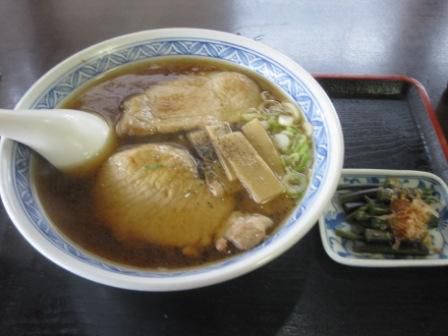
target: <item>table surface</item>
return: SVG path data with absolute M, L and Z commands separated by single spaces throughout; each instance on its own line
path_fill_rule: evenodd
M 446 335 L 448 327 L 448 268 L 404 269 L 358 269 L 338 265 L 326 257 L 316 228 L 285 254 L 261 269 L 227 283 L 201 289 L 172 293 L 143 293 L 110 288 L 77 277 L 59 268 L 39 254 L 21 237 L 1 207 L 0 212 L 0 335 L 311 335 Z M 417 78 L 426 88 L 435 105 L 447 84 L 448 54 L 448 1 L 395 0 L 359 1 L 295 1 L 281 0 L 211 1 L 159 0 L 147 1 L 97 0 L 63 1 L 1 0 L 0 5 L 0 107 L 12 108 L 32 83 L 53 66 L 68 56 L 92 44 L 117 35 L 148 29 L 167 27 L 196 27 L 228 31 L 258 40 L 288 55 L 312 73 L 404 74 Z

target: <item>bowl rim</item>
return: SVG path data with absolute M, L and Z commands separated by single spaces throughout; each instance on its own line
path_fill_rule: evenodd
M 329 202 L 337 186 L 342 168 L 344 153 L 342 131 L 337 114 L 329 98 L 314 78 L 293 60 L 277 51 L 259 42 L 233 34 L 214 30 L 190 28 L 167 28 L 163 29 L 146 30 L 109 39 L 82 50 L 64 60 L 52 68 L 37 81 L 24 95 L 16 105 L 16 109 L 27 107 L 38 98 L 41 93 L 62 74 L 86 59 L 108 53 L 122 46 L 134 43 L 166 38 L 189 38 L 232 43 L 270 57 L 296 75 L 317 101 L 330 126 L 327 131 L 332 160 L 328 161 L 327 177 L 322 183 L 322 192 L 315 200 L 313 206 L 300 216 L 301 225 L 296 225 L 289 231 L 290 235 L 265 247 L 257 253 L 236 263 L 198 274 L 159 278 L 139 277 L 123 274 L 112 273 L 82 262 L 62 252 L 43 238 L 32 226 L 17 203 L 11 190 L 11 168 L 8 161 L 8 153 L 12 153 L 14 142 L 8 139 L 2 138 L 0 144 L 0 193 L 7 213 L 18 230 L 32 246 L 46 257 L 63 268 L 84 278 L 115 287 L 138 290 L 169 291 L 197 288 L 225 281 L 247 273 L 269 262 L 284 252 L 301 239 L 314 225 Z
M 420 267 L 441 266 L 448 265 L 448 258 L 440 258 L 430 259 L 426 258 L 410 259 L 401 258 L 393 259 L 375 259 L 370 257 L 366 254 L 354 258 L 350 258 L 346 256 L 342 256 L 335 252 L 330 245 L 328 237 L 328 230 L 326 224 L 326 215 L 329 209 L 319 218 L 319 229 L 321 239 L 324 249 L 329 257 L 336 262 L 348 266 L 355 267 L 378 268 L 409 267 Z M 445 198 L 448 198 L 448 186 L 440 177 L 430 172 L 411 170 L 372 169 L 342 169 L 341 179 L 345 177 L 363 177 L 380 176 L 409 177 L 416 179 L 425 179 L 430 180 L 441 187 L 445 193 Z

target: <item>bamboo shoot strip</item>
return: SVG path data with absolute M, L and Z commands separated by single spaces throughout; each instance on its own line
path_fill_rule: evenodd
M 246 124 L 241 128 L 244 134 L 251 144 L 256 150 L 263 159 L 272 169 L 278 176 L 282 176 L 284 173 L 284 168 L 279 154 L 275 146 L 268 133 L 258 119 L 254 119 Z
M 233 181 L 237 179 L 237 178 L 231 167 L 229 163 L 223 156 L 217 144 L 217 140 L 220 136 L 231 133 L 232 131 L 229 124 L 225 122 L 219 122 L 217 121 L 212 124 L 205 127 L 220 162 L 224 170 L 229 181 Z
M 233 132 L 219 137 L 217 142 L 219 150 L 223 156 L 230 164 L 236 175 L 244 187 L 255 201 L 262 204 L 268 202 L 285 191 L 282 184 L 267 164 L 261 157 L 241 132 Z

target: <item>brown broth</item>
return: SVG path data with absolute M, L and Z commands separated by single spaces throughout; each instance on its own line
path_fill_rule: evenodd
M 86 250 L 108 260 L 130 266 L 145 268 L 184 268 L 218 260 L 239 253 L 233 249 L 229 254 L 219 252 L 212 246 L 204 251 L 199 258 L 185 257 L 178 248 L 156 246 L 146 243 L 118 241 L 96 220 L 91 191 L 95 176 L 85 179 L 70 178 L 62 174 L 39 156 L 34 163 L 34 175 L 40 200 L 48 215 L 63 234 Z M 175 78 L 180 74 L 203 71 L 229 70 L 243 72 L 258 83 L 261 88 L 269 91 L 280 100 L 287 99 L 283 94 L 260 76 L 236 66 L 214 61 L 206 61 L 187 57 L 181 59 L 168 57 L 154 61 L 147 61 L 121 67 L 111 71 L 87 83 L 62 102 L 59 107 L 97 112 L 114 123 L 120 118 L 120 104 L 128 96 L 142 92 L 150 86 L 163 81 Z M 243 191 L 235 195 L 237 201 L 235 210 L 246 212 L 256 212 L 268 215 L 275 223 L 273 230 L 277 228 L 291 211 L 294 205 L 293 201 L 286 197 L 280 197 L 264 205 L 257 204 L 250 199 L 247 193 Z M 182 134 L 175 134 L 151 136 L 140 138 L 125 138 L 120 140 L 118 149 L 138 143 L 159 142 L 181 142 L 188 147 L 188 143 L 182 139 Z

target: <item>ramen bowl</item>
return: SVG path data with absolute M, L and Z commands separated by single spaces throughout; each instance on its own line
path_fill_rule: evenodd
M 174 28 L 140 32 L 111 39 L 88 48 L 67 59 L 52 69 L 33 85 L 19 102 L 15 108 L 49 109 L 54 108 L 68 95 L 89 80 L 122 65 L 153 58 L 169 56 L 177 57 L 192 56 L 232 63 L 255 72 L 274 84 L 294 101 L 301 106 L 306 120 L 312 127 L 314 161 L 308 186 L 303 197 L 283 224 L 261 244 L 248 251 L 220 261 L 191 268 L 175 270 L 155 270 L 139 269 L 110 262 L 83 249 L 59 231 L 46 213 L 38 196 L 31 168 L 33 153 L 28 147 L 4 138 L 0 143 L 1 170 L 0 190 L 4 205 L 13 223 L 28 242 L 39 252 L 63 268 L 84 278 L 110 286 L 136 290 L 157 291 L 171 291 L 201 287 L 225 281 L 247 273 L 273 260 L 299 241 L 316 222 L 327 206 L 336 188 L 341 172 L 343 157 L 343 139 L 340 125 L 335 109 L 323 90 L 309 74 L 292 60 L 267 46 L 246 38 L 227 33 L 208 30 Z

